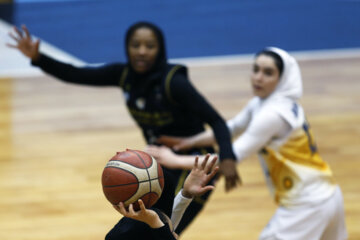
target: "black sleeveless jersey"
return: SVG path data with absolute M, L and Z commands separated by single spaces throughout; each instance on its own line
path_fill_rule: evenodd
M 191 110 L 189 107 L 174 99 L 172 87 L 172 81 L 182 82 L 179 84 L 189 84 L 187 80 L 187 71 L 185 67 L 180 65 L 168 65 L 167 68 L 166 74 L 163 75 L 161 79 L 144 91 L 140 91 L 135 87 L 133 87 L 132 79 L 129 78 L 127 72 L 127 68 L 125 68 L 119 83 L 123 89 L 128 111 L 142 130 L 147 143 L 153 144 L 157 138 L 162 135 L 181 136 L 191 136 L 200 132 L 204 131 L 204 125 L 207 121 L 198 116 L 196 112 Z

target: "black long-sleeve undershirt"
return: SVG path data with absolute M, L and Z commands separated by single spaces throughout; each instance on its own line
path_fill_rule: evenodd
M 224 120 L 218 113 L 210 104 L 193 86 L 189 80 L 182 75 L 178 75 L 173 78 L 171 85 L 171 89 L 174 100 L 181 105 L 186 107 L 192 113 L 202 119 L 206 119 L 206 122 L 211 126 L 220 149 L 220 160 L 227 158 L 235 159 L 232 148 L 231 141 L 230 133 L 228 128 Z

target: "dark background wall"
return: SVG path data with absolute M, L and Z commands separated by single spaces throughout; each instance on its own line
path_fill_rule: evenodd
M 145 0 L 112 0 L 96 1 L 83 0 L 75 1 L 15 2 L 12 8 L 12 16 L 5 18 L 17 25 L 26 24 L 34 34 L 84 60 L 90 62 L 105 62 L 121 60 L 125 60 L 123 39 L 126 30 L 130 24 L 140 20 L 146 20 L 154 22 L 162 28 L 165 34 L 167 42 L 168 56 L 174 58 L 239 54 L 253 53 L 266 46 L 277 46 L 290 51 L 301 50 L 348 48 L 355 48 L 360 47 L 360 0 L 202 0 L 179 0 L 175 1 Z M 0 11 L 2 19 L 6 15 Z

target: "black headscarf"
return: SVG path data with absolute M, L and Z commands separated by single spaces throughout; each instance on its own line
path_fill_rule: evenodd
M 160 80 L 166 71 L 167 60 L 166 53 L 164 38 L 162 31 L 155 25 L 149 22 L 137 22 L 131 26 L 127 31 L 125 41 L 125 48 L 128 61 L 129 72 L 129 76 L 133 81 L 134 86 L 145 90 L 156 82 Z M 131 38 L 135 31 L 140 28 L 145 28 L 149 29 L 154 33 L 156 37 L 158 42 L 159 50 L 157 57 L 154 64 L 151 69 L 147 72 L 142 74 L 137 73 L 132 67 L 130 63 L 129 58 L 128 46 Z

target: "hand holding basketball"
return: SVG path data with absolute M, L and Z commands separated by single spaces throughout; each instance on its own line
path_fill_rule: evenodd
M 161 196 L 164 185 L 164 178 L 161 166 L 153 157 L 146 153 L 138 150 L 127 150 L 123 152 L 119 152 L 113 157 L 110 160 L 106 165 L 102 175 L 102 185 L 105 196 L 111 204 L 116 205 L 120 202 L 124 203 L 125 207 L 128 207 L 131 203 L 136 211 L 140 209 L 137 199 L 141 199 L 147 208 L 150 208 Z
M 128 209 L 127 211 L 123 203 L 121 202 L 117 205 L 113 205 L 116 210 L 121 213 L 124 217 L 128 217 L 133 219 L 136 220 L 141 221 L 147 224 L 152 228 L 159 228 L 163 226 L 164 224 L 161 220 L 156 212 L 150 209 L 146 209 L 145 205 L 141 199 L 139 199 L 138 202 L 140 209 L 139 211 L 134 211 L 133 204 L 130 204 Z

